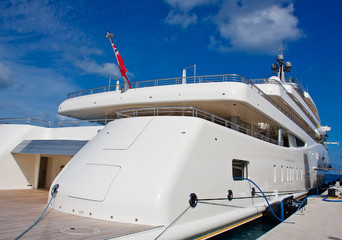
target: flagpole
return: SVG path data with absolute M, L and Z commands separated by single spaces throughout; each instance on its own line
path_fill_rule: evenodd
M 126 75 L 127 70 L 125 67 L 123 60 L 116 47 L 114 44 L 113 39 L 112 41 L 113 36 L 114 35 L 109 32 L 107 32 L 106 35 L 106 37 L 108 37 L 112 46 L 117 62 L 118 66 L 124 81 L 124 91 L 125 91 L 131 88 L 131 86 L 127 76 Z

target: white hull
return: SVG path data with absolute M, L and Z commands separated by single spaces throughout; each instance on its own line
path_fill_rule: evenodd
M 323 147 L 316 144 L 302 149 L 286 148 L 272 144 L 202 119 L 190 117 L 162 117 L 146 117 L 122 119 L 110 123 L 79 152 L 56 179 L 53 184 L 59 184 L 59 192 L 53 203 L 55 209 L 72 214 L 106 220 L 168 227 L 189 205 L 189 194 L 196 193 L 199 199 L 218 198 L 225 198 L 229 189 L 233 191 L 234 197 L 250 197 L 253 186 L 247 181 L 233 181 L 232 159 L 248 161 L 248 177 L 261 186 L 264 192 L 283 191 L 305 194 L 307 190 L 317 184 L 316 166 L 318 161 L 312 152 L 324 151 Z M 225 200 L 200 202 L 197 207 L 189 209 L 181 218 L 173 228 L 182 230 L 168 230 L 167 239 L 175 239 L 199 235 L 211 229 L 233 223 L 263 212 L 266 207 L 264 198 L 248 198 L 243 200 Z M 154 230 L 154 234 L 161 233 L 162 229 Z

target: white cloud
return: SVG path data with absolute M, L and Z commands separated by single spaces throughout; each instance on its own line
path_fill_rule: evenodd
M 61 1 L 29 0 L 20 0 L 18 1 L 11 1 L 6 4 L 0 4 L 0 13 L 1 17 L 0 26 L 3 32 L 8 34 L 1 36 L 0 47 L 0 53 L 5 53 L 7 58 L 18 58 L 20 60 L 28 56 L 33 64 L 32 52 L 43 52 L 46 56 L 51 55 L 50 60 L 56 55 L 64 62 L 74 63 L 73 59 L 93 55 L 99 55 L 103 52 L 94 46 L 92 39 L 88 37 L 86 32 L 82 31 L 73 18 L 76 10 L 72 4 L 66 4 Z M 12 51 L 5 50 L 10 48 Z
M 81 28 L 87 19 L 78 17 L 79 15 L 84 16 L 81 8 L 86 6 L 75 2 L 65 1 L 25 0 L 0 1 L 0 81 L 0 117 L 22 117 L 43 118 L 47 120 L 54 120 L 58 106 L 65 98 L 67 93 L 82 89 L 77 83 L 88 80 L 88 77 L 80 78 L 78 73 L 80 68 L 86 73 L 92 73 L 104 76 L 122 76 L 114 63 L 99 64 L 94 62 L 81 60 L 101 56 L 103 52 L 94 41 L 93 35 L 95 30 L 91 28 Z
M 294 41 L 299 39 L 304 36 L 298 26 L 299 20 L 294 14 L 294 7 L 293 0 L 211 0 L 191 0 L 187 1 L 179 0 L 164 0 L 173 8 L 169 13 L 165 21 L 167 24 L 178 25 L 184 28 L 202 21 L 207 23 L 209 18 L 216 27 L 216 32 L 209 32 L 210 43 L 209 47 L 223 52 L 230 51 L 242 51 L 256 53 L 272 53 L 281 46 L 282 42 Z M 209 4 L 215 5 L 219 10 L 208 17 L 193 13 L 195 8 L 205 6 Z
M 172 8 L 169 13 L 165 20 L 165 22 L 171 25 L 179 25 L 183 27 L 184 28 L 188 27 L 189 25 L 193 25 L 197 23 L 197 15 L 194 13 L 190 13 L 190 11 L 196 7 L 204 6 L 204 5 L 217 3 L 216 2 L 219 0 L 165 0 L 165 2 L 169 4 Z
M 222 45 L 219 41 L 215 40 L 216 42 L 210 46 L 216 45 L 217 48 L 223 50 L 239 50 L 251 52 L 269 53 L 279 48 L 282 41 L 294 41 L 303 36 L 298 26 L 298 21 L 297 17 L 293 15 L 294 10 L 293 3 L 289 3 L 283 6 L 284 1 L 269 0 L 259 1 L 255 0 L 245 1 L 243 5 L 239 5 L 235 0 L 226 0 L 221 7 L 220 11 L 214 19 L 216 25 L 220 35 L 224 40 L 228 40 L 229 44 L 226 43 Z
M 173 10 L 171 10 L 165 21 L 167 23 L 171 25 L 180 25 L 184 28 L 192 24 L 196 24 L 197 20 L 197 16 L 194 14 L 185 13 L 181 12 L 177 12 Z
M 36 36 L 39 34 L 47 35 L 52 34 L 58 35 L 62 32 L 66 32 L 68 25 L 63 22 L 62 19 L 63 14 L 67 14 L 67 8 L 57 2 L 56 3 L 52 3 L 48 1 L 36 0 L 32 1 L 28 0 L 29 1 L 10 1 L 5 8 L 4 6 L 0 11 L 3 19 L 5 19 L 2 24 L 2 28 L 5 30 L 10 30 L 15 31 L 18 35 L 22 36 L 30 34 L 29 37 Z
M 92 74 L 98 74 L 102 76 L 109 77 L 109 76 L 116 77 L 120 77 L 121 75 L 120 71 L 117 66 L 113 63 L 105 63 L 101 65 L 94 61 L 84 60 L 82 61 L 80 61 L 76 62 L 76 66 L 78 67 L 87 73 Z
M 58 122 L 73 121 L 77 121 L 77 119 L 66 116 L 61 115 L 57 114 L 55 118 L 57 120 L 54 120 Z
M 185 12 L 188 11 L 192 10 L 195 7 L 204 5 L 208 4 L 212 4 L 218 1 L 216 0 L 165 0 L 168 4 L 174 8 Z
M 43 69 L 32 66 L 27 66 L 19 64 L 12 64 L 11 67 L 12 71 L 16 74 L 16 80 L 15 87 L 4 89 L 0 89 L 0 94 L 1 98 L 0 103 L 0 116 L 4 118 L 9 117 L 27 117 L 53 121 L 59 104 L 66 98 L 67 93 L 79 90 L 79 86 L 72 83 L 69 79 L 65 79 L 59 75 L 60 74 L 52 69 Z
M 0 88 L 6 88 L 10 86 L 14 83 L 12 72 L 10 68 L 8 67 L 7 67 L 0 62 Z

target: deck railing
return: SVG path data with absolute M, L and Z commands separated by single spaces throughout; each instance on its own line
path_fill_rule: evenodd
M 319 141 L 316 136 L 313 130 L 294 119 L 294 114 L 293 110 L 291 114 L 286 111 L 259 88 L 255 84 L 265 83 L 268 82 L 264 79 L 249 80 L 249 79 L 243 76 L 235 74 L 225 74 L 221 75 L 214 75 L 198 76 L 171 78 L 151 80 L 136 82 L 131 83 L 133 89 L 136 88 L 141 88 L 148 87 L 169 85 L 186 84 L 206 83 L 213 82 L 239 82 L 243 83 L 247 85 L 256 92 L 263 97 L 281 112 L 289 118 L 315 140 Z M 123 83 L 118 85 L 114 85 L 96 88 L 75 92 L 68 94 L 68 98 L 70 98 L 87 95 L 98 93 L 113 91 L 122 91 L 119 89 L 123 88 Z
M 267 100 L 280 111 L 290 119 L 301 128 L 310 136 L 315 140 L 317 140 L 317 138 L 313 130 L 311 131 L 306 130 L 306 129 L 310 129 L 310 126 L 305 126 L 294 118 L 295 114 L 299 118 L 300 118 L 298 114 L 292 109 L 290 114 L 283 109 L 282 107 L 272 100 L 269 96 L 264 93 L 264 95 L 260 94 Z M 309 119 L 312 123 L 312 124 L 316 125 L 317 124 L 310 114 L 308 112 L 304 107 L 295 100 L 294 96 L 292 96 L 280 82 L 275 81 L 274 84 L 277 84 L 293 101 L 303 112 Z M 260 84 L 267 83 L 267 79 L 256 79 L 251 81 L 256 84 Z
M 102 126 L 108 123 L 109 122 L 115 120 L 113 119 L 106 119 L 86 120 L 74 120 L 57 122 L 53 122 L 36 119 L 30 118 L 0 118 L 0 124 L 23 124 L 50 128 L 67 127 L 89 126 Z
M 133 89 L 140 88 L 159 86 L 169 85 L 188 84 L 202 83 L 209 82 L 240 82 L 249 84 L 253 82 L 240 75 L 234 74 L 224 74 L 222 75 L 217 75 L 195 76 L 197 77 L 192 76 L 184 78 L 183 77 L 159 79 L 134 82 L 132 82 L 131 85 Z M 125 84 L 119 84 L 117 85 L 113 85 L 95 88 L 79 91 L 68 94 L 68 98 L 70 98 L 88 95 L 105 92 L 116 91 L 121 91 Z
M 204 110 L 192 107 L 156 107 L 154 108 L 145 108 L 122 110 L 117 112 L 117 117 L 120 118 L 138 117 L 147 116 L 180 116 L 195 117 L 204 119 L 220 125 L 237 131 L 245 134 L 262 140 L 274 144 L 278 145 L 280 143 L 273 139 L 259 133 L 253 131 L 238 124 L 229 121 Z

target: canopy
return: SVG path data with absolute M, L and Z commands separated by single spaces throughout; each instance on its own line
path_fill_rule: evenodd
M 38 154 L 59 155 L 70 155 L 72 156 L 76 154 L 88 141 L 89 140 L 24 140 L 14 148 L 11 152 L 12 153 Z

